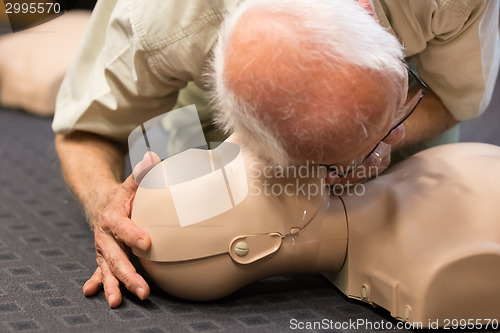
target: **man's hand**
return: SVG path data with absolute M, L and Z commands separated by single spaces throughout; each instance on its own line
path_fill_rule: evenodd
M 117 185 L 104 195 L 94 208 L 89 217 L 94 228 L 95 244 L 98 267 L 91 278 L 83 286 L 84 296 L 93 296 L 103 285 L 106 298 L 111 308 L 116 308 L 121 302 L 121 293 L 119 287 L 121 281 L 127 288 L 142 300 L 146 299 L 150 292 L 149 287 L 145 280 L 138 274 L 128 258 L 128 248 L 135 248 L 146 251 L 150 248 L 151 242 L 149 235 L 134 224 L 130 219 L 133 199 L 139 183 L 147 172 L 161 160 L 155 153 L 149 152 L 144 155 L 143 160 L 134 168 L 134 172 L 121 184 Z
M 57 134 L 55 142 L 65 180 L 84 208 L 95 234 L 95 241 L 98 267 L 92 277 L 84 284 L 83 291 L 86 296 L 93 295 L 103 286 L 108 303 L 112 307 L 118 306 L 121 302 L 120 281 L 128 289 L 142 299 L 146 298 L 149 293 L 149 287 L 130 262 L 127 253 L 130 247 L 146 250 L 150 247 L 150 239 L 148 234 L 136 226 L 130 219 L 131 205 L 137 186 L 132 175 L 121 184 L 124 166 L 124 154 L 126 150 L 123 145 L 91 133 L 79 131 L 75 131 L 67 134 Z M 139 162 L 135 176 L 143 176 L 155 163 L 159 162 L 159 158 L 148 153 L 142 163 Z
M 347 185 L 359 183 L 377 177 L 389 166 L 391 159 L 391 147 L 396 144 L 402 141 L 405 136 L 405 129 L 402 124 L 394 129 L 383 141 L 379 143 L 375 150 L 365 159 L 361 165 L 356 166 L 353 170 L 343 177 L 338 176 L 334 171 L 327 171 L 326 183 L 329 185 Z
M 98 267 L 91 278 L 82 286 L 85 296 L 94 295 L 103 285 L 107 302 L 113 308 L 118 306 L 121 302 L 121 293 L 119 287 L 121 281 L 126 288 L 143 300 L 149 295 L 149 286 L 142 277 L 138 274 L 128 258 L 128 247 L 140 249 L 144 251 L 149 249 L 151 241 L 149 235 L 144 231 L 138 228 L 130 219 L 131 205 L 137 186 L 132 174 L 121 184 L 117 185 L 108 192 L 102 195 L 89 217 L 94 228 L 95 244 Z

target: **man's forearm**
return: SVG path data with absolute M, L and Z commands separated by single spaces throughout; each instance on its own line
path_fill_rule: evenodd
M 74 193 L 82 204 L 89 219 L 95 210 L 94 204 L 98 202 L 101 195 L 107 193 L 122 181 L 124 166 L 124 153 L 120 147 L 115 143 L 96 135 L 89 133 L 76 131 L 69 134 L 57 134 L 55 142 L 61 165 L 63 175 L 70 188 Z
M 397 150 L 404 148 L 413 146 L 421 141 L 434 138 L 440 134 L 454 126 L 458 123 L 436 95 L 429 89 L 417 108 L 411 116 L 404 122 L 405 128 L 405 137 L 402 142 L 396 145 L 394 149 Z

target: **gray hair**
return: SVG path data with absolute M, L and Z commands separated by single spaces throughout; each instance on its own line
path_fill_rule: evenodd
M 377 73 L 374 81 L 382 77 L 387 81 L 375 83 L 380 86 L 389 83 L 390 87 L 378 87 L 377 89 L 400 89 L 407 72 L 402 64 L 403 50 L 398 40 L 384 29 L 363 9 L 354 0 L 245 0 L 227 16 L 220 30 L 217 44 L 214 51 L 213 70 L 214 92 L 213 101 L 217 110 L 216 123 L 227 132 L 235 131 L 244 143 L 260 157 L 275 164 L 284 165 L 299 163 L 314 156 L 320 159 L 328 154 L 328 145 L 339 144 L 324 137 L 330 131 L 340 131 L 356 122 L 366 134 L 368 124 L 364 123 L 364 107 L 353 103 L 349 112 L 345 111 L 345 96 L 337 96 L 353 69 L 362 76 L 368 73 Z M 238 56 L 244 58 L 238 73 L 228 73 L 228 55 L 235 51 L 232 47 L 235 41 L 232 37 L 238 29 L 238 24 L 248 13 L 262 16 L 262 29 L 266 29 L 265 36 L 275 41 L 274 51 L 261 59 L 263 55 L 253 50 L 237 50 Z M 315 80 L 314 67 L 320 65 L 320 77 L 328 80 L 328 84 L 320 85 L 329 96 L 327 105 L 319 105 L 314 90 L 308 89 L 308 80 Z M 280 17 L 292 18 L 293 25 L 282 24 Z M 311 142 L 315 142 L 313 155 L 307 154 Z M 304 105 L 318 113 L 311 117 L 309 112 L 304 110 Z M 282 61 L 283 57 L 290 57 L 290 50 L 293 54 L 291 61 Z M 345 141 L 355 140 L 347 134 Z M 272 73 L 278 75 L 266 75 L 268 69 Z M 251 64 L 266 64 L 257 67 Z M 259 47 L 259 40 L 255 40 L 255 44 Z

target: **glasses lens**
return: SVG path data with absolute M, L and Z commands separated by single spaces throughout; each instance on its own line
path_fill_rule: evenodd
M 412 70 L 407 67 L 408 75 L 408 88 L 407 97 L 405 102 L 403 106 L 397 111 L 393 124 L 392 129 L 394 129 L 407 119 L 419 103 L 425 92 L 425 86 Z

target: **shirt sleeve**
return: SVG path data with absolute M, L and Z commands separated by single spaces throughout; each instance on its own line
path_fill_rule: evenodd
M 95 133 L 124 143 L 131 131 L 142 123 L 160 114 L 167 112 L 174 106 L 178 92 L 189 81 L 200 77 L 208 53 L 217 36 L 217 28 L 223 15 L 212 14 L 225 8 L 212 5 L 218 1 L 187 0 L 182 2 L 171 0 L 151 0 L 147 2 L 126 0 L 100 0 L 96 5 L 84 39 L 76 57 L 64 79 L 57 98 L 53 129 L 56 133 L 65 133 L 75 130 L 80 130 Z M 212 13 L 203 19 L 203 12 Z
M 500 1 L 478 0 L 464 0 L 448 1 L 444 0 L 398 1 L 380 1 L 395 33 L 400 39 L 405 47 L 407 54 L 415 60 L 421 78 L 432 89 L 455 118 L 461 121 L 479 116 L 486 108 L 490 102 L 499 68 L 500 52 L 498 21 Z

